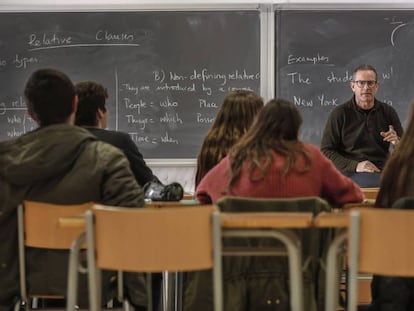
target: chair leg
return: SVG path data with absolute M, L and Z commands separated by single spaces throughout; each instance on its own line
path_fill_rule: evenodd
M 69 261 L 68 275 L 67 290 L 67 303 L 66 307 L 67 311 L 75 311 L 76 307 L 77 299 L 77 293 L 78 273 L 78 269 L 80 266 L 79 259 L 79 255 L 82 244 L 86 241 L 86 237 L 85 233 L 83 233 L 74 241 L 72 245 L 70 250 Z
M 134 307 L 131 305 L 127 299 L 124 299 L 123 302 L 123 310 L 126 311 L 134 311 Z
M 152 277 L 151 273 L 146 273 L 146 277 L 147 295 L 148 302 L 147 305 L 147 311 L 153 311 L 153 301 L 152 284 Z

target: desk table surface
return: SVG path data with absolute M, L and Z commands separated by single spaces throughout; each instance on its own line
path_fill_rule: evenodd
M 349 211 L 336 211 L 332 212 L 323 212 L 317 215 L 313 220 L 313 226 L 317 228 L 327 228 L 331 227 L 340 228 L 347 228 L 349 225 Z
M 308 228 L 312 226 L 313 215 L 312 213 L 290 212 L 262 212 L 258 213 L 252 212 L 222 212 L 220 215 L 221 228 L 242 228 L 246 229 L 261 228 Z

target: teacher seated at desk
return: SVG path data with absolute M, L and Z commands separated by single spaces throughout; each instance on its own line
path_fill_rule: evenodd
M 360 65 L 354 70 L 353 80 L 349 83 L 354 95 L 350 100 L 334 109 L 331 113 L 326 124 L 321 143 L 321 150 L 335 165 L 342 173 L 350 177 L 361 187 L 379 187 L 380 179 L 380 174 L 390 153 L 390 145 L 394 146 L 398 144 L 403 131 L 399 118 L 395 110 L 389 105 L 379 101 L 374 97 L 379 87 L 376 69 L 370 65 Z

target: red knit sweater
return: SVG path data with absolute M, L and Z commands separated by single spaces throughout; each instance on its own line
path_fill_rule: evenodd
M 196 189 L 196 197 L 202 203 L 214 203 L 220 198 L 226 195 L 245 197 L 268 198 L 284 198 L 299 197 L 318 196 L 325 199 L 333 205 L 340 206 L 346 203 L 362 202 L 363 195 L 359 187 L 350 179 L 339 172 L 328 158 L 323 155 L 317 147 L 309 144 L 303 144 L 310 154 L 312 159 L 311 169 L 306 173 L 290 172 L 282 182 L 279 173 L 279 169 L 284 163 L 284 159 L 279 155 L 275 157 L 276 159 L 271 166 L 266 179 L 252 182 L 249 178 L 245 170 L 243 170 L 241 176 L 234 185 L 230 193 L 224 193 L 226 187 L 228 183 L 228 179 L 229 159 L 226 157 L 205 175 Z M 299 158 L 297 162 L 298 167 L 303 167 L 304 163 L 304 158 Z

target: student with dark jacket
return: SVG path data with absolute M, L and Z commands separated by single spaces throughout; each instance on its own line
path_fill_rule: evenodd
M 91 201 L 108 205 L 131 207 L 144 207 L 144 196 L 130 169 L 128 161 L 122 152 L 116 148 L 99 140 L 84 128 L 73 126 L 78 102 L 73 83 L 64 73 L 53 69 L 39 69 L 30 76 L 24 90 L 28 114 L 40 125 L 37 129 L 18 138 L 0 143 L 0 310 L 12 310 L 19 293 L 16 210 L 18 205 L 24 200 L 40 201 L 58 204 L 77 204 Z M 31 287 L 43 288 L 54 294 L 66 295 L 67 252 L 36 249 L 30 249 L 28 253 L 29 259 L 28 273 Z M 136 289 L 126 286 L 134 305 L 146 305 L 145 297 L 139 297 L 133 293 Z M 110 274 L 104 274 L 109 277 L 103 279 L 105 297 L 109 299 L 109 280 Z M 83 290 L 80 298 L 88 299 L 86 294 Z
M 106 101 L 108 97 L 108 93 L 106 88 L 100 84 L 92 81 L 85 81 L 75 84 L 75 88 L 79 101 L 75 122 L 76 125 L 84 127 L 99 139 L 112 145 L 122 150 L 128 159 L 130 163 L 132 171 L 138 183 L 143 187 L 146 183 L 155 179 L 158 180 L 153 174 L 151 169 L 146 164 L 142 155 L 135 144 L 127 133 L 109 130 L 106 129 L 108 122 L 108 111 L 106 107 Z

